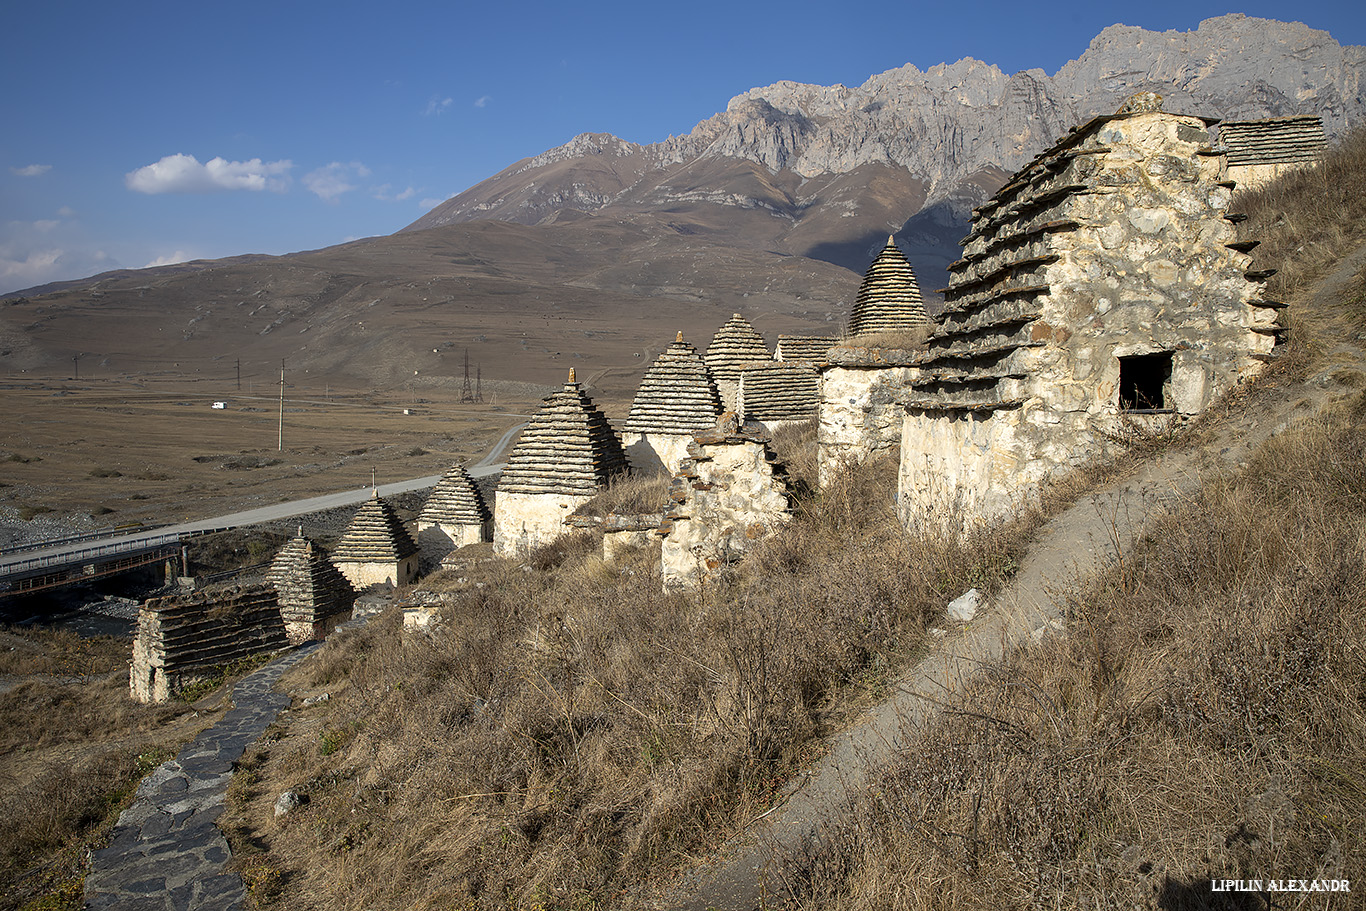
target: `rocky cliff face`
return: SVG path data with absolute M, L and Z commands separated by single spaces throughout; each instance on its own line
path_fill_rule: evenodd
M 1081 56 L 1050 76 L 1038 68 L 1008 75 L 993 65 L 969 58 L 920 70 L 911 64 L 873 76 L 861 86 L 819 86 L 785 82 L 749 90 L 686 134 L 647 146 L 590 133 L 510 168 L 435 208 L 409 230 L 488 218 L 535 225 L 567 209 L 659 212 L 667 208 L 708 206 L 766 210 L 786 222 L 760 241 L 790 253 L 822 258 L 858 269 L 867 262 L 863 245 L 899 230 L 912 258 L 952 256 L 949 237 L 964 228 L 971 206 L 1071 127 L 1096 114 L 1112 113 L 1129 94 L 1149 89 L 1165 96 L 1167 110 L 1241 119 L 1294 114 L 1319 114 L 1331 136 L 1362 120 L 1366 107 L 1362 86 L 1366 47 L 1340 46 L 1328 33 L 1295 24 L 1230 15 L 1204 21 L 1196 30 L 1157 32 L 1117 24 L 1102 31 Z M 893 191 L 885 178 L 880 193 L 844 186 L 838 199 L 823 191 L 832 179 L 876 166 L 899 173 Z M 831 242 L 824 254 L 812 238 L 818 225 Z M 888 226 L 885 209 L 901 207 Z M 787 236 L 805 221 L 806 230 Z

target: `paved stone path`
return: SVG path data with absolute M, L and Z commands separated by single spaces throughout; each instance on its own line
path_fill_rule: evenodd
M 89 911 L 235 911 L 246 907 L 246 893 L 240 876 L 225 868 L 232 854 L 216 822 L 222 811 L 234 763 L 290 703 L 290 697 L 272 689 L 283 673 L 318 645 L 311 642 L 272 661 L 240 681 L 232 690 L 233 709 L 141 782 L 133 804 L 120 815 L 110 846 L 94 853 L 85 889 L 85 908 Z

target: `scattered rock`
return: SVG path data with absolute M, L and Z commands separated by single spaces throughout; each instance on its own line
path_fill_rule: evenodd
M 1035 644 L 1042 642 L 1045 638 L 1053 636 L 1064 636 L 1066 631 L 1065 625 L 1060 619 L 1052 618 L 1045 623 L 1035 628 L 1031 632 L 1031 638 Z
M 292 812 L 308 801 L 307 797 L 292 791 L 284 791 L 277 799 L 274 805 L 274 814 L 277 819 Z
M 950 619 L 959 622 L 968 622 L 973 619 L 980 605 L 982 594 L 974 587 L 948 604 L 947 612 Z

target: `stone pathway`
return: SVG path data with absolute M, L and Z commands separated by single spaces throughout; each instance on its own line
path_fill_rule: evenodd
M 229 911 L 246 908 L 246 893 L 240 876 L 226 869 L 232 853 L 216 822 L 223 811 L 226 791 L 233 773 L 233 764 L 290 703 L 290 697 L 273 690 L 282 673 L 318 646 L 311 643 L 283 655 L 243 679 L 232 690 L 233 709 L 141 782 L 133 804 L 120 815 L 110 846 L 94 853 L 85 888 L 85 909 L 129 911 Z

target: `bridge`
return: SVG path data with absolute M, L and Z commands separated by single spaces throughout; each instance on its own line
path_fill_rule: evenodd
M 367 487 L 282 503 L 202 520 L 114 534 L 83 535 L 21 546 L 0 553 L 0 600 L 47 589 L 89 581 L 133 569 L 175 559 L 183 566 L 185 542 L 196 537 L 363 503 L 372 495 L 372 487 Z M 481 460 L 468 470 L 476 479 L 500 472 L 504 464 L 493 462 L 526 424 L 518 424 L 507 431 Z M 378 486 L 379 495 L 387 496 L 434 487 L 441 475 L 434 475 Z

